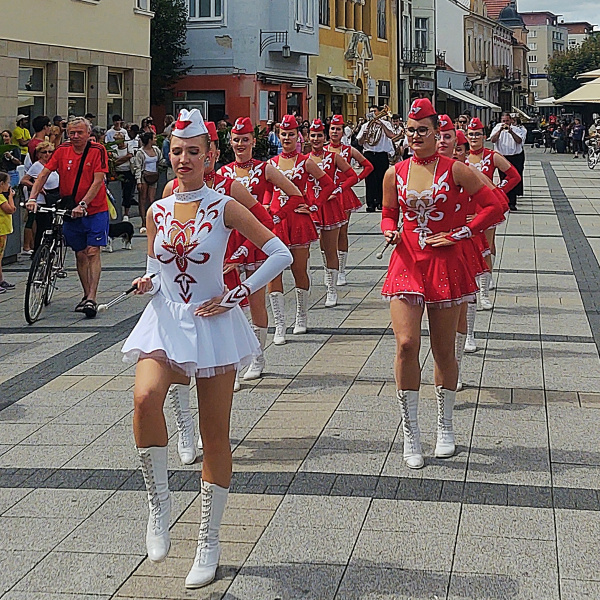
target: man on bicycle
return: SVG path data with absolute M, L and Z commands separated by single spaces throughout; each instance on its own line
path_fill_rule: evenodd
M 97 313 L 96 295 L 101 273 L 101 247 L 106 246 L 108 241 L 109 218 L 105 182 L 105 175 L 108 171 L 108 160 L 107 153 L 103 145 L 90 140 L 92 126 L 89 121 L 79 116 L 67 124 L 68 141 L 58 147 L 36 180 L 30 194 L 27 208 L 34 211 L 38 208 L 36 200 L 50 174 L 55 171 L 60 175 L 60 196 L 64 200 L 71 196 L 72 219 L 64 222 L 63 229 L 66 244 L 75 251 L 78 273 L 84 292 L 83 298 L 75 308 L 75 312 L 82 312 L 89 318 L 94 318 Z M 81 161 L 85 154 L 85 162 L 80 170 Z

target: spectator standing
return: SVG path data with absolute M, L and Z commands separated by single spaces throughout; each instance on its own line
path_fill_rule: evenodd
M 131 160 L 134 156 L 134 151 L 131 147 L 131 141 L 127 142 L 125 139 L 124 131 L 120 131 L 115 134 L 114 141 L 117 147 L 112 151 L 115 162 L 115 171 L 120 181 L 122 193 L 123 221 L 129 221 L 129 212 L 130 208 L 134 203 L 133 197 L 136 186 L 136 180 L 131 169 Z
M 68 123 L 67 130 L 69 141 L 57 149 L 38 177 L 31 192 L 27 208 L 35 211 L 37 207 L 37 198 L 52 172 L 58 172 L 60 179 L 60 195 L 63 200 L 70 199 L 72 208 L 71 219 L 63 223 L 63 231 L 66 244 L 76 252 L 77 269 L 84 293 L 82 300 L 75 306 L 75 311 L 84 313 L 87 318 L 94 318 L 97 313 L 96 296 L 101 273 L 101 247 L 107 246 L 109 218 L 105 180 L 108 169 L 108 156 L 104 146 L 90 140 L 92 125 L 82 117 L 77 117 Z
M 162 157 L 163 161 L 166 166 L 167 170 L 167 181 L 175 180 L 175 173 L 174 173 L 170 159 L 170 135 L 165 135 L 162 146 Z
M 107 130 L 104 137 L 106 142 L 111 143 L 115 141 L 115 135 L 120 132 L 124 134 L 126 142 L 130 139 L 130 138 L 127 132 L 123 127 L 123 118 L 119 115 L 115 115 L 112 117 L 113 127 Z
M 28 128 L 28 124 L 29 118 L 23 114 L 19 114 L 16 119 L 16 126 L 12 133 L 12 143 L 20 147 L 21 151 L 22 159 L 25 157 L 28 151 L 28 144 L 31 138 L 30 132 Z
M 269 156 L 275 156 L 279 155 L 282 151 L 282 147 L 281 142 L 279 138 L 279 125 L 274 123 L 271 119 L 267 123 L 268 131 L 269 129 L 268 138 Z
M 139 126 L 135 123 L 128 123 L 126 127 L 126 131 L 129 137 L 131 143 L 131 147 L 135 152 L 139 147 L 139 140 L 140 130 Z M 127 142 L 127 135 L 126 140 Z
M 153 123 L 153 119 L 151 116 L 144 118 L 141 123 L 141 132 L 150 132 L 154 134 L 156 134 L 156 128 Z
M 21 157 L 21 152 L 20 148 L 14 148 L 10 151 L 6 151 L 1 158 L 0 170 L 7 173 L 9 175 L 11 187 L 16 187 L 19 182 L 19 177 L 17 167 L 22 164 Z M 2 145 L 12 145 L 12 132 L 8 130 L 1 131 Z
M 84 118 L 88 120 L 92 125 L 92 127 L 96 126 L 96 123 L 94 123 L 95 118 L 96 120 L 96 115 L 93 114 L 93 113 L 87 112 L 89 113 L 86 113 Z
M 34 137 L 29 141 L 28 148 L 29 156 L 32 161 L 35 161 L 36 157 L 35 151 L 37 146 L 46 140 L 50 133 L 51 126 L 49 117 L 45 116 L 38 116 L 33 119 L 32 124 L 34 131 Z
M 459 115 L 455 122 L 456 127 L 457 131 L 459 129 L 466 133 L 467 131 L 469 119 L 468 119 L 467 115 L 463 114 Z
M 7 290 L 14 289 L 15 285 L 4 280 L 2 269 L 2 261 L 7 241 L 8 235 L 12 233 L 13 229 L 12 215 L 17 211 L 14 202 L 14 192 L 11 186 L 9 174 L 3 171 L 0 174 L 0 294 L 6 293 Z
M 145 221 L 147 209 L 154 202 L 155 198 L 159 175 L 158 169 L 162 154 L 160 150 L 155 144 L 155 135 L 150 131 L 145 131 L 140 136 L 140 141 L 141 147 L 136 153 L 132 160 L 131 164 L 136 181 L 139 195 L 138 199 L 140 216 L 142 220 L 140 230 L 141 235 L 146 233 L 146 225 Z
M 165 116 L 164 121 L 164 126 L 163 135 L 168 136 L 170 136 L 175 122 L 175 116 L 169 114 Z
M 523 195 L 523 183 L 522 183 L 525 159 L 524 150 L 524 144 L 527 132 L 526 128 L 516 124 L 509 112 L 502 113 L 501 122 L 494 127 L 491 134 L 490 139 L 494 146 L 494 150 L 505 156 L 508 161 L 516 168 L 521 177 L 521 181 L 507 193 L 509 201 L 509 208 L 513 211 L 517 210 L 517 197 Z M 500 173 L 501 178 L 505 177 L 505 173 Z
M 574 153 L 574 158 L 578 158 L 579 152 L 583 155 L 585 154 L 584 149 L 583 142 L 585 135 L 585 126 L 582 124 L 580 119 L 576 118 L 573 125 L 572 130 L 573 149 Z

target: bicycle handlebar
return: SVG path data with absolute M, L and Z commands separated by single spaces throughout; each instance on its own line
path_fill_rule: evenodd
M 49 207 L 42 205 L 38 205 L 37 212 L 55 213 L 62 216 L 71 216 L 71 210 L 67 209 L 59 209 L 55 207 Z M 20 207 L 26 207 L 26 203 L 20 203 Z

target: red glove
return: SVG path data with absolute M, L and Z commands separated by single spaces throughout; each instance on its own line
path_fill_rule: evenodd
M 351 188 L 358 183 L 359 179 L 358 175 L 353 169 L 349 169 L 349 170 L 342 174 L 345 178 L 339 187 L 340 187 L 343 192 Z
M 504 214 L 502 205 L 497 194 L 485 185 L 471 197 L 478 207 L 477 213 L 472 221 L 458 230 L 449 235 L 449 239 L 456 241 L 472 237 L 473 234 L 483 233 L 487 229 L 497 223 L 501 222 Z
M 336 188 L 335 184 L 329 176 L 325 172 L 322 177 L 318 179 L 319 184 L 321 188 L 318 198 L 314 197 L 315 205 L 318 207 L 322 206 L 330 197 L 334 192 Z
M 250 208 L 250 212 L 266 227 L 270 230 L 272 230 L 274 226 L 273 220 L 271 216 L 263 205 L 257 202 Z
M 360 163 L 363 168 L 362 172 L 361 173 L 358 177 L 359 181 L 364 180 L 369 174 L 373 172 L 374 168 L 372 164 L 369 160 L 365 159 L 362 163 Z
M 288 218 L 299 205 L 306 203 L 304 197 L 300 195 L 295 195 L 289 197 L 285 205 L 278 210 L 272 213 L 273 221 L 277 223 L 286 218 Z
M 385 234 L 386 231 L 397 231 L 400 214 L 399 208 L 393 208 L 383 207 L 382 210 L 381 231 Z
M 511 165 L 510 169 L 504 173 L 505 177 L 500 183 L 498 187 L 502 189 L 506 193 L 507 193 L 517 186 L 521 181 L 521 177 L 515 167 Z

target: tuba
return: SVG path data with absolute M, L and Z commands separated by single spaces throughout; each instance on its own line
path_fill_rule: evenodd
M 369 122 L 365 134 L 365 142 L 371 146 L 376 146 L 379 142 L 383 133 L 382 126 L 380 122 L 383 118 L 388 118 L 391 116 L 392 112 L 389 106 L 385 105 L 381 111 L 377 111 L 374 116 Z

